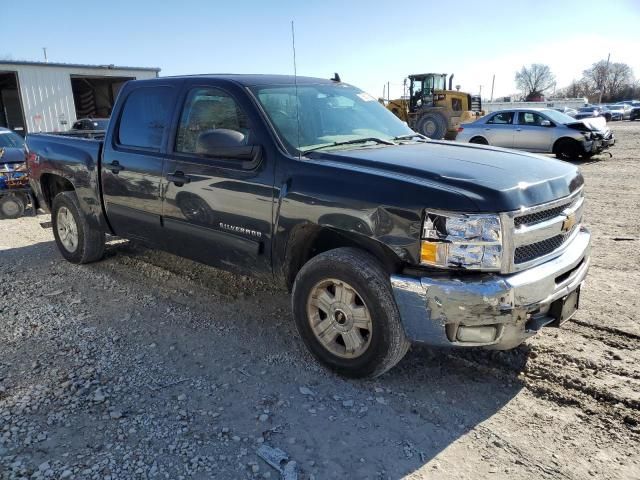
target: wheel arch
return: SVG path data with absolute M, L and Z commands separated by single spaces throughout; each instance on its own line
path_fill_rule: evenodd
M 51 210 L 55 196 L 64 191 L 75 191 L 75 187 L 70 180 L 60 175 L 51 173 L 43 173 L 40 178 L 40 185 L 42 192 L 42 197 L 48 209 Z
M 291 291 L 296 276 L 305 263 L 319 254 L 339 247 L 353 247 L 367 252 L 375 257 L 381 264 L 386 272 L 390 274 L 398 272 L 403 264 L 402 260 L 386 245 L 376 240 L 360 234 L 331 227 L 308 223 L 296 226 L 290 233 L 282 269 L 282 278 L 287 289 Z
M 554 142 L 552 149 L 552 153 L 555 153 L 553 154 L 559 153 L 558 147 L 563 143 L 568 142 L 574 142 L 575 144 L 579 144 L 579 142 L 575 139 L 571 137 L 564 136 L 559 138 Z
M 487 138 L 482 135 L 474 135 L 471 139 L 470 137 L 469 143 L 474 143 L 478 144 L 489 145 L 489 142 Z M 474 142 L 474 140 L 482 140 L 482 142 Z

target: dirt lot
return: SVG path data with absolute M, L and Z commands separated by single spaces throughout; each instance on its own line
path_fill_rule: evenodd
M 612 125 L 618 139 L 612 160 L 604 156 L 582 165 L 587 182 L 587 220 L 593 232 L 593 264 L 578 315 L 561 329 L 548 329 L 516 350 L 502 353 L 413 349 L 397 368 L 375 381 L 347 381 L 320 368 L 305 351 L 291 321 L 288 295 L 263 284 L 122 242 L 111 242 L 106 260 L 87 266 L 71 266 L 57 253 L 51 231 L 39 227 L 47 216 L 0 222 L 0 478 L 278 478 L 278 473 L 256 456 L 261 443 L 284 449 L 297 464 L 301 478 L 558 479 L 640 479 L 640 323 L 638 319 L 640 279 L 640 122 Z

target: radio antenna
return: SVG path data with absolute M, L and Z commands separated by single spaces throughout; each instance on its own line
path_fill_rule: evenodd
M 292 45 L 293 57 L 294 79 L 295 96 L 296 110 L 297 132 L 297 146 L 299 154 L 299 158 L 301 158 L 300 131 L 299 103 L 298 98 L 297 70 L 296 58 L 295 39 L 295 31 L 294 22 L 292 19 L 291 24 Z

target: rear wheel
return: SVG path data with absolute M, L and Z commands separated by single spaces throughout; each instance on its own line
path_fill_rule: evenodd
M 81 264 L 93 262 L 101 259 L 104 253 L 105 239 L 104 232 L 90 225 L 80 210 L 75 192 L 60 192 L 54 199 L 51 216 L 54 235 L 59 251 L 65 259 L 72 263 Z
M 367 253 L 353 248 L 339 248 L 318 255 L 305 264 L 297 276 L 294 284 L 292 298 L 294 318 L 298 330 L 307 347 L 320 362 L 341 374 L 352 377 L 374 377 L 382 374 L 398 363 L 406 353 L 409 347 L 391 289 L 388 275 L 376 259 Z
M 0 197 L 0 218 L 11 219 L 15 219 L 23 216 L 25 209 L 26 205 L 22 195 L 8 194 Z
M 443 139 L 447 130 L 447 121 L 445 117 L 438 113 L 426 113 L 417 121 L 416 130 L 420 133 L 432 139 Z

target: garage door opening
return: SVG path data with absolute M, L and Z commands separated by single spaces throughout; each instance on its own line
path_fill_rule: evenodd
M 0 72 L 0 127 L 8 128 L 22 135 L 25 135 L 25 126 L 24 113 L 20 99 L 18 79 L 16 72 Z
M 77 119 L 88 118 L 109 118 L 111 114 L 114 103 L 120 89 L 127 81 L 135 79 L 132 77 L 108 77 L 71 75 L 71 82 Z

